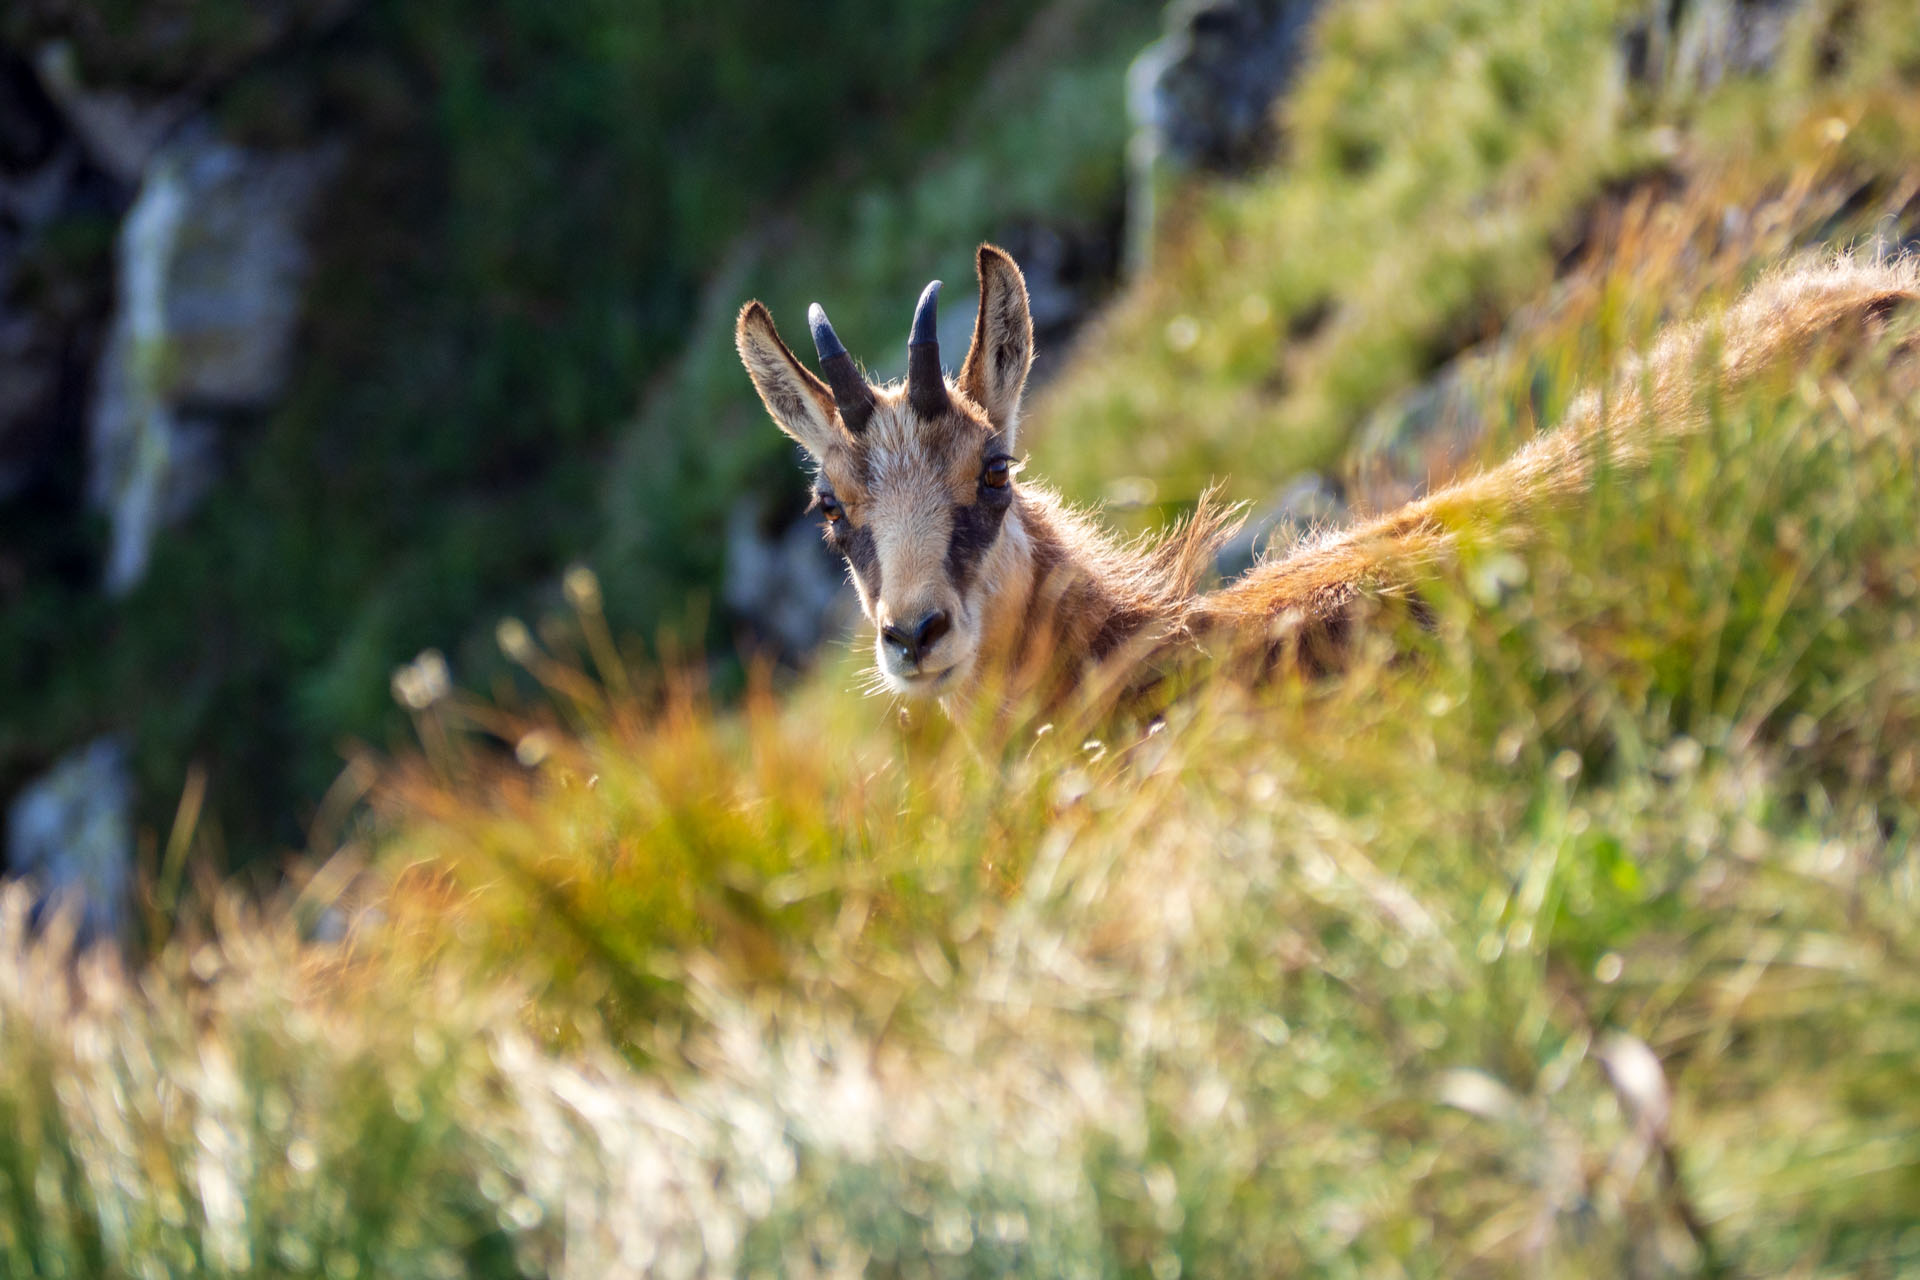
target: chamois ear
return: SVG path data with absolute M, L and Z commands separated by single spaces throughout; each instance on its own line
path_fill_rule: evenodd
M 747 371 L 773 421 L 818 460 L 843 433 L 835 419 L 835 402 L 830 388 L 802 365 L 782 340 L 765 305 L 752 300 L 740 312 L 736 328 L 736 347 Z
M 991 424 L 1011 448 L 1017 429 L 1021 397 L 1033 357 L 1033 332 L 1028 295 L 1021 271 L 1007 252 L 985 243 L 978 250 L 976 262 L 980 285 L 980 300 L 973 337 L 958 378 L 959 388 L 986 412 Z

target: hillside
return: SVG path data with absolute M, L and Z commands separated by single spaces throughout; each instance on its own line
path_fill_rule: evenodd
M 12 347 L 0 375 L 0 798 L 6 800 L 91 741 L 122 743 L 135 804 L 126 825 L 164 829 L 192 772 L 205 777 L 204 829 L 219 832 L 229 870 L 269 873 L 354 744 L 401 745 L 407 725 L 386 691 L 393 667 L 433 646 L 471 688 L 511 678 L 491 640 L 494 620 L 561 609 L 564 569 L 588 561 L 604 577 L 618 642 L 634 662 L 649 661 L 662 638 L 712 653 L 719 680 L 738 682 L 734 615 L 724 608 L 728 519 L 741 502 L 772 527 L 797 514 L 780 445 L 761 431 L 707 318 L 744 290 L 804 308 L 800 289 L 831 273 L 862 299 L 916 289 L 928 262 L 963 263 L 978 238 L 1026 236 L 1086 249 L 1083 306 L 1110 290 L 1126 136 L 1124 68 L 1159 27 L 1158 0 L 954 0 L 890 7 L 853 0 L 767 18 L 758 4 L 555 6 L 544 0 L 288 0 L 255 6 L 223 0 L 24 0 L 0 12 L 0 326 Z M 144 575 L 104 590 L 130 505 L 100 443 L 111 321 L 130 220 L 177 169 L 265 174 L 189 205 L 179 252 L 149 255 L 181 332 L 145 357 L 177 391 L 178 440 L 150 431 L 134 457 L 170 457 Z M 264 303 L 233 284 L 258 273 L 229 228 L 267 222 L 295 245 L 305 284 L 266 308 L 291 315 L 284 358 L 232 385 Z M 140 171 L 113 174 L 71 122 L 102 116 L 119 142 L 187 114 L 178 136 Z M 68 114 L 44 92 L 48 62 L 77 65 Z M 313 190 L 303 217 L 281 208 L 285 172 Z M 877 340 L 883 329 L 849 296 L 846 325 Z
M 309 860 L 266 901 L 195 881 L 191 805 L 155 858 L 152 960 L 133 974 L 28 938 L 24 896 L 1 909 L 0 1268 L 13 1275 L 156 1275 L 1895 1276 L 1920 1267 L 1920 382 L 1910 356 L 1920 316 L 1898 316 L 1727 395 L 1698 380 L 1705 431 L 1529 530 L 1479 529 L 1423 589 L 1433 626 L 1384 636 L 1337 679 L 1199 683 L 1155 725 L 906 715 L 862 692 L 858 651 L 802 677 L 759 670 L 736 705 L 714 697 L 700 664 L 631 663 L 611 638 L 617 588 L 582 569 L 564 578 L 565 623 L 501 622 L 490 637 L 516 674 L 482 695 L 447 689 L 428 658 L 395 678 L 418 748 L 358 759 L 319 804 Z M 1306 472 L 1355 509 L 1511 451 L 1679 320 L 1713 316 L 1780 263 L 1905 252 L 1920 230 L 1920 36 L 1899 0 L 1669 6 L 1541 6 L 1517 0 L 1345 0 L 1320 14 L 1271 160 L 1242 179 L 1167 178 L 1148 263 L 1070 348 L 1028 418 L 1032 472 L 1142 528 L 1178 513 L 1216 476 L 1290 534 L 1284 493 Z M 863 303 L 851 277 L 779 276 L 776 312 L 829 285 L 851 346 L 879 350 L 911 263 L 892 260 Z M 746 394 L 719 384 L 727 352 L 697 347 L 666 391 L 656 431 Z M 1725 35 L 1762 10 L 1778 42 L 1743 62 Z

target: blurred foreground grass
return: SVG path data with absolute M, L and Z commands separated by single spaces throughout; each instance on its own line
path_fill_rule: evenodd
M 544 700 L 511 707 L 436 692 L 431 670 L 415 674 L 419 756 L 350 774 L 378 803 L 281 902 L 244 908 L 217 897 L 133 976 L 29 942 L 18 902 L 0 920 L 0 1267 L 15 1275 L 1553 1275 L 1896 1275 L 1920 1272 L 1920 483 L 1920 416 L 1907 316 L 1868 350 L 1830 351 L 1708 405 L 1710 430 L 1519 539 L 1494 530 L 1431 584 L 1435 627 L 1330 684 L 1200 688 L 1145 735 L 1098 723 L 909 725 L 852 689 L 855 657 L 716 716 L 692 683 L 626 671 L 608 654 L 592 581 L 573 582 L 577 644 L 499 633 Z M 1658 182 L 1595 192 L 1580 245 L 1502 294 L 1503 337 L 1464 381 L 1496 455 L 1675 316 L 1711 308 L 1796 245 L 1862 239 L 1912 203 L 1920 95 L 1886 28 L 1898 10 L 1861 5 L 1822 75 L 1735 84 L 1675 111 Z M 1083 445 L 1088 470 L 1114 459 L 1077 398 L 1114 359 L 1145 395 L 1207 383 L 1155 357 L 1147 301 L 1125 301 L 1034 426 L 1043 452 Z M 1141 297 L 1205 290 L 1195 262 L 1220 229 L 1199 211 L 1166 242 Z M 1337 9 L 1296 109 L 1354 56 L 1328 32 L 1414 39 Z M 1261 189 L 1343 181 L 1283 166 L 1225 199 L 1253 241 Z M 1471 41 L 1434 60 L 1424 33 L 1400 75 L 1453 74 Z M 1404 280 L 1431 305 L 1449 273 L 1413 249 Z M 1481 34 L 1522 31 L 1531 6 L 1485 4 Z

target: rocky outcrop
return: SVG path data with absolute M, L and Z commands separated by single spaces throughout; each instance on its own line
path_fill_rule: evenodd
M 188 94 L 85 85 L 70 45 L 53 40 L 28 58 L 0 50 L 0 503 L 29 500 L 36 509 L 24 521 L 42 547 L 74 542 L 83 502 L 106 516 L 110 532 L 100 576 L 108 593 L 121 594 L 142 579 L 157 529 L 187 512 L 212 481 L 216 422 L 222 415 L 263 410 L 276 399 L 286 379 L 306 267 L 305 223 L 338 152 L 326 146 L 273 154 L 222 141 Z M 60 244 L 118 221 L 116 255 L 79 262 Z M 46 555 L 14 549 L 15 573 L 34 572 Z
M 124 593 L 143 577 L 155 532 L 190 509 L 211 483 L 215 452 L 212 413 L 266 408 L 285 383 L 307 261 L 303 229 L 309 208 L 333 159 L 324 149 L 294 154 L 259 153 L 224 143 L 204 127 L 192 127 L 154 154 L 118 238 L 118 305 L 97 381 L 89 428 L 89 500 L 108 517 L 112 533 L 103 579 L 109 593 Z
M 1318 0 L 1176 0 L 1167 13 L 1168 34 L 1142 54 L 1134 68 L 1131 101 L 1135 126 L 1149 134 L 1156 157 L 1184 167 L 1227 172 L 1241 172 L 1266 156 L 1274 144 L 1273 105 L 1290 80 Z
M 39 79 L 92 159 L 127 188 L 137 185 L 168 135 L 189 115 L 193 103 L 184 95 L 149 97 L 113 89 L 90 89 L 83 84 L 73 47 L 66 41 L 52 41 L 38 49 L 34 62 Z
M 127 76 L 127 85 L 86 83 L 72 48 L 56 40 L 27 53 L 0 48 L 0 610 L 21 585 L 49 575 L 122 593 L 141 581 L 158 529 L 185 513 L 213 481 L 217 431 L 232 415 L 258 413 L 276 401 L 287 379 L 307 264 L 306 222 L 338 155 L 332 148 L 273 153 L 235 145 L 217 135 L 204 104 L 210 84 L 204 77 Z M 7 811 L 5 871 L 35 880 L 49 903 L 75 902 L 84 938 L 121 936 L 128 916 L 135 795 L 128 742 L 109 735 L 77 749 L 17 791 Z M 87 509 L 105 515 L 110 542 L 102 555 Z M 337 0 L 302 7 L 303 21 L 340 12 Z M 291 27 L 289 19 L 256 32 L 260 41 Z
M 771 650 L 786 662 L 800 662 L 825 641 L 847 633 L 857 619 L 857 605 L 840 560 L 823 542 L 816 519 L 808 516 L 768 530 L 763 528 L 758 501 L 748 497 L 735 503 L 728 516 L 723 603 L 748 629 L 753 647 Z
M 1215 571 L 1223 580 L 1235 578 L 1267 558 L 1285 553 L 1294 543 L 1318 530 L 1341 525 L 1348 517 L 1348 507 L 1340 484 L 1317 473 L 1305 473 L 1275 492 L 1269 499 L 1255 505 L 1238 534 L 1215 554 Z
M 82 943 L 123 939 L 130 921 L 134 837 L 133 818 L 134 790 L 127 747 L 118 737 L 101 738 L 62 759 L 50 771 L 21 790 L 10 805 L 7 824 L 7 871 L 33 884 L 44 908 L 73 911 Z
M 1145 265 L 1152 240 L 1158 189 L 1170 174 L 1198 170 L 1227 173 L 1244 171 L 1271 152 L 1275 137 L 1272 108 L 1292 78 L 1318 0 L 1177 0 L 1168 7 L 1166 36 L 1144 50 L 1129 70 L 1127 101 L 1133 132 L 1128 157 L 1127 231 L 1129 264 L 1136 270 Z
M 45 516 L 76 508 L 81 449 L 80 406 L 104 325 L 110 291 L 99 265 L 74 249 L 88 230 L 118 216 L 119 198 L 113 179 L 94 165 L 28 62 L 0 49 L 0 504 L 22 503 L 36 508 L 27 525 L 43 530 Z
M 1784 42 L 1789 22 L 1806 0 L 1677 0 L 1631 26 L 1626 33 L 1627 71 L 1632 78 L 1646 83 L 1682 86 L 1694 91 L 1710 88 L 1730 76 L 1759 73 L 1772 66 Z

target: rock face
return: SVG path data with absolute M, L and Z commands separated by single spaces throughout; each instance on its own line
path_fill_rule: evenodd
M 1156 192 L 1167 173 L 1199 169 L 1223 173 L 1243 172 L 1271 151 L 1274 142 L 1273 107 L 1292 78 L 1318 0 L 1174 0 L 1167 12 L 1167 35 L 1143 51 L 1129 70 L 1127 100 L 1133 131 L 1128 153 L 1127 259 L 1135 271 L 1147 263 L 1156 214 Z
M 726 570 L 721 594 L 728 609 L 748 626 L 755 638 L 789 662 L 800 661 L 824 641 L 846 633 L 857 617 L 857 604 L 838 557 L 825 545 L 814 518 L 802 518 L 770 533 L 762 531 L 757 502 L 743 498 L 729 513 L 726 541 Z
M 1341 525 L 1348 518 L 1348 508 L 1340 485 L 1327 477 L 1309 472 L 1298 477 L 1255 507 L 1239 533 L 1216 553 L 1214 570 L 1224 581 L 1236 578 L 1267 558 L 1283 555 L 1294 543 L 1318 530 Z
M 44 907 L 76 910 L 80 942 L 111 941 L 124 936 L 129 920 L 134 838 L 132 813 L 134 793 L 126 745 L 117 738 L 101 738 L 61 760 L 51 771 L 19 791 L 7 815 L 8 871 L 35 884 Z
M 1788 23 L 1806 0 L 1696 0 L 1692 3 L 1666 6 L 1660 15 L 1644 19 L 1629 29 L 1626 36 L 1627 72 L 1637 80 L 1660 84 L 1682 84 L 1707 89 L 1729 76 L 1763 72 L 1772 65 L 1782 45 Z
M 1070 339 L 1118 283 L 1122 246 L 1118 217 L 1109 226 L 1097 227 L 1026 222 L 1000 229 L 995 241 L 1012 254 L 1021 267 L 1027 283 L 1036 340 L 1035 361 L 1029 377 L 1029 391 L 1044 384 L 1056 371 L 1058 362 L 1070 348 Z M 948 346 L 943 327 L 942 350 L 954 352 L 948 361 L 957 364 L 963 357 L 971 338 L 975 305 L 951 308 L 965 323 L 957 332 L 957 345 Z
M 102 225 L 118 215 L 118 198 L 112 178 L 93 165 L 28 62 L 0 50 L 0 504 L 19 502 L 36 509 L 28 523 L 40 528 L 39 514 L 76 508 L 81 448 L 80 403 L 105 321 L 107 285 L 58 246 L 72 243 L 74 229 Z M 27 558 L 40 559 L 45 540 Z
M 1159 155 L 1184 167 L 1229 172 L 1242 171 L 1263 157 L 1273 145 L 1272 108 L 1291 78 L 1310 19 L 1318 8 L 1318 0 L 1179 0 L 1169 8 L 1167 36 L 1144 52 L 1135 68 L 1134 123 L 1154 136 Z
M 9 517 L 34 531 L 35 546 L 0 554 L 0 580 L 76 558 L 47 548 L 79 545 L 82 504 L 106 514 L 111 536 L 101 576 L 109 594 L 124 593 L 143 578 L 156 530 L 185 513 L 212 482 L 216 418 L 269 407 L 285 383 L 307 262 L 304 232 L 314 199 L 339 157 L 332 147 L 268 154 L 222 141 L 184 96 L 157 97 L 82 85 L 71 48 L 55 41 L 28 58 L 0 49 L 0 503 L 19 503 Z M 109 281 L 103 255 L 96 253 L 85 277 L 55 248 L 79 228 L 117 223 L 120 229 Z
M 157 529 L 185 512 L 211 482 L 216 423 L 225 415 L 261 411 L 277 398 L 287 377 L 307 260 L 304 231 L 316 195 L 337 162 L 332 148 L 269 154 L 222 141 L 189 98 L 82 85 L 70 50 L 56 42 L 30 56 L 0 48 L 0 609 L 13 589 L 37 575 L 60 574 L 77 586 L 100 576 L 108 593 L 123 593 L 142 579 Z M 134 788 L 128 743 L 110 735 L 76 750 L 18 792 L 7 811 L 5 871 L 37 882 L 48 903 L 78 901 L 83 939 L 119 937 L 128 918 Z M 111 534 L 103 566 L 85 515 L 87 506 L 105 513 Z
M 1372 510 L 1388 510 L 1423 495 L 1432 479 L 1454 476 L 1473 460 L 1487 427 L 1481 408 L 1503 350 L 1497 343 L 1487 349 L 1463 352 L 1426 382 L 1380 406 L 1363 423 L 1350 450 L 1345 479 L 1361 502 Z
M 267 408 L 284 385 L 307 261 L 302 225 L 333 158 L 323 151 L 273 156 L 223 143 L 204 128 L 189 128 L 154 154 L 121 230 L 118 248 L 118 301 L 97 381 L 89 429 L 89 501 L 108 516 L 112 534 L 103 581 L 110 594 L 122 594 L 141 581 L 157 529 L 190 510 L 211 481 L 214 456 L 211 412 Z
M 192 104 L 183 97 L 151 99 L 113 90 L 89 89 L 82 84 L 71 44 L 58 40 L 41 47 L 34 60 L 41 84 L 57 103 L 91 158 L 125 186 L 137 185 L 167 135 L 184 119 Z

